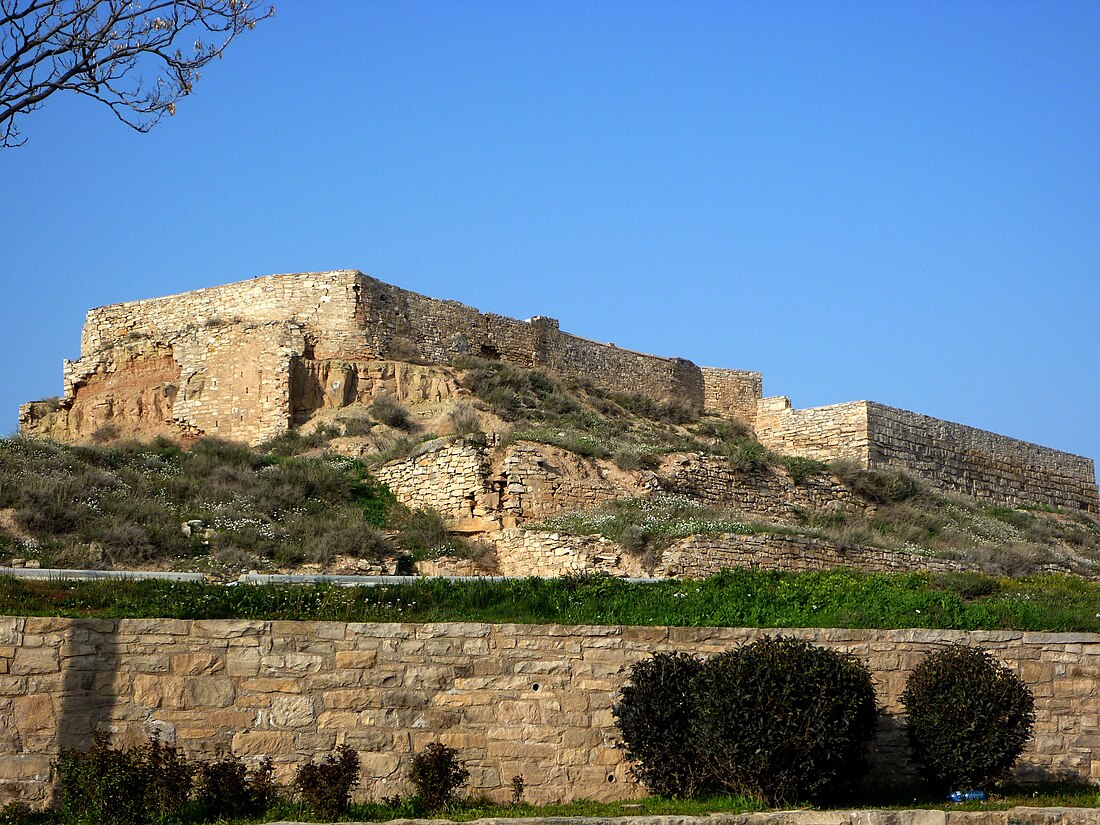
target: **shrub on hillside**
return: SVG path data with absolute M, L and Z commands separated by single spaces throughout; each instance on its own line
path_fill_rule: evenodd
M 899 469 L 879 470 L 863 468 L 856 461 L 849 459 L 840 459 L 831 463 L 829 467 L 842 483 L 855 493 L 872 502 L 879 504 L 897 503 L 911 499 L 919 495 L 922 491 L 920 484 L 911 476 Z
M 980 789 L 1008 774 L 1030 736 L 1035 717 L 1033 696 L 1021 678 L 981 649 L 954 645 L 926 658 L 911 673 L 901 700 L 908 714 L 907 732 L 919 766 L 928 779 L 945 790 Z
M 455 793 L 468 779 L 470 773 L 461 762 L 455 749 L 437 742 L 430 744 L 413 756 L 409 777 L 421 802 L 428 811 L 437 811 L 443 809 L 454 799 Z
M 447 420 L 454 434 L 466 437 L 482 433 L 482 427 L 479 414 L 474 406 L 467 402 L 462 402 L 455 405 L 447 414 Z
M 298 767 L 293 784 L 303 803 L 316 814 L 322 817 L 335 819 L 343 815 L 349 807 L 351 791 L 359 781 L 360 760 L 357 753 L 346 745 L 340 745 L 334 754 L 326 757 L 318 763 L 312 760 Z
M 613 713 L 622 738 L 626 757 L 632 762 L 631 773 L 653 794 L 674 797 L 692 797 L 702 792 L 707 784 L 706 773 L 699 759 L 691 729 L 694 712 L 692 683 L 703 667 L 702 661 L 693 655 L 681 653 L 658 653 L 645 660 L 635 663 L 631 668 L 630 681 L 621 691 Z
M 770 637 L 709 659 L 694 681 L 695 718 L 692 731 L 701 759 L 721 789 L 757 795 L 770 804 L 785 804 L 815 799 L 857 779 L 863 773 L 865 748 L 874 731 L 877 713 L 870 671 L 853 657 L 786 637 Z
M 408 411 L 401 403 L 391 396 L 385 395 L 380 395 L 369 405 L 369 413 L 378 421 L 393 428 L 407 432 L 413 431 L 417 427 L 412 420 Z

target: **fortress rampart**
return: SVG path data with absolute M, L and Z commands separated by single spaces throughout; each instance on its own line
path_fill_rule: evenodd
M 786 397 L 762 399 L 755 425 L 760 441 L 773 450 L 830 461 L 841 458 L 852 459 L 866 468 L 900 467 L 942 490 L 960 493 L 994 504 L 1036 504 L 1097 512 L 1098 491 L 1093 460 L 959 424 L 867 401 L 801 410 L 792 409 Z
M 1067 453 L 865 401 L 807 410 L 793 410 L 787 397 L 763 398 L 761 373 L 699 366 L 687 360 L 647 355 L 562 332 L 556 319 L 537 316 L 523 322 L 401 289 L 352 270 L 274 275 L 167 297 L 116 304 L 88 311 L 79 360 L 65 363 L 64 396 L 59 402 L 34 402 L 20 408 L 21 430 L 69 441 L 85 440 L 107 428 L 135 437 L 212 435 L 256 444 L 308 420 L 317 409 L 370 400 L 380 362 L 451 364 L 467 357 L 497 359 L 582 380 L 605 390 L 684 401 L 698 410 L 737 419 L 755 429 L 763 445 L 779 452 L 828 460 L 847 457 L 867 467 L 902 467 L 943 489 L 999 503 L 1030 503 L 1096 511 L 1099 503 L 1093 461 Z

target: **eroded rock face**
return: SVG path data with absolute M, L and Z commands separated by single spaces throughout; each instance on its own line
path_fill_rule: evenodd
M 389 395 L 404 404 L 439 403 L 464 394 L 451 371 L 445 368 L 394 361 L 351 361 L 302 357 L 293 359 L 291 365 L 291 401 L 293 422 L 297 425 L 306 422 L 317 410 L 345 407 L 355 403 L 369 404 L 376 396 Z
M 93 372 L 74 383 L 71 398 L 52 402 L 37 402 L 26 405 L 20 410 L 20 426 L 23 433 L 70 442 L 111 439 L 120 436 L 143 439 L 165 436 L 178 439 L 189 435 L 188 429 L 174 419 L 173 409 L 179 390 L 181 368 L 174 358 L 171 347 L 148 342 L 116 346 Z

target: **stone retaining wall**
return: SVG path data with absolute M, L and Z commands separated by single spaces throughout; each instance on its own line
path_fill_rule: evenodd
M 232 753 L 251 763 L 267 755 L 274 760 L 278 778 L 286 782 L 300 763 L 345 743 L 362 753 L 362 795 L 375 797 L 408 791 L 405 776 L 412 753 L 437 740 L 458 748 L 471 769 L 470 790 L 506 799 L 512 776 L 522 775 L 531 801 L 628 798 L 639 793 L 617 748 L 611 707 L 632 663 L 662 649 L 714 654 L 765 635 L 756 629 L 579 627 L 466 624 L 358 624 L 299 622 L 2 618 L 0 628 L 0 803 L 16 797 L 39 802 L 47 798 L 51 760 L 60 746 L 87 745 L 94 730 L 109 730 L 122 743 L 135 743 L 155 732 L 195 757 L 212 758 Z M 879 700 L 887 712 L 879 731 L 873 763 L 893 779 L 911 770 L 897 713 L 907 674 L 929 652 L 955 641 L 982 646 L 1017 670 L 1036 696 L 1036 730 L 1017 770 L 1021 778 L 1100 779 L 1100 635 L 914 630 L 800 630 L 785 633 L 856 655 L 872 669 Z
M 812 474 L 795 482 L 788 470 L 782 467 L 768 467 L 755 471 L 738 471 L 724 458 L 703 453 L 669 455 L 661 464 L 661 487 L 670 492 L 686 495 L 708 503 L 730 507 L 748 516 L 790 523 L 800 513 L 818 512 L 868 514 L 874 511 L 874 505 L 854 494 L 831 473 Z
M 1017 807 L 1012 809 L 975 811 L 918 809 L 908 810 L 796 810 L 738 814 L 715 813 L 703 816 L 665 815 L 607 817 L 574 817 L 486 818 L 469 821 L 468 825 L 1093 825 L 1100 822 L 1100 808 L 1051 808 Z M 449 820 L 394 820 L 389 825 L 438 825 Z M 310 825 L 306 823 L 279 822 L 272 825 Z M 367 825 L 367 823 L 348 823 L 348 825 Z

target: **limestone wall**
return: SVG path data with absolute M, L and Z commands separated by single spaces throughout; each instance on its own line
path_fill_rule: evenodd
M 873 511 L 874 506 L 854 494 L 831 474 L 812 475 L 795 482 L 784 467 L 771 467 L 755 472 L 737 471 L 724 458 L 703 453 L 671 455 L 661 465 L 661 486 L 666 491 L 689 496 L 705 502 L 734 508 L 748 516 L 760 519 L 789 522 L 801 512 L 830 512 L 867 513 Z
M 755 427 L 760 442 L 770 449 L 783 454 L 807 457 L 829 462 L 838 458 L 851 458 L 866 466 L 869 446 L 868 441 L 866 402 L 859 401 L 824 407 L 799 410 L 793 409 L 789 398 L 781 396 L 763 399 L 759 404 Z
M 275 275 L 161 298 L 127 302 L 89 310 L 83 330 L 80 359 L 65 364 L 65 396 L 60 410 L 26 406 L 20 416 L 26 432 L 78 441 L 107 426 L 118 427 L 124 435 L 212 435 L 257 443 L 285 431 L 317 408 L 355 402 L 354 377 L 370 373 L 369 363 L 388 360 L 447 365 L 467 356 L 504 360 L 524 367 L 545 369 L 612 391 L 685 401 L 696 408 L 748 418 L 759 395 L 759 374 L 711 369 L 706 390 L 703 371 L 687 360 L 642 354 L 561 332 L 555 319 L 540 317 L 522 321 L 480 311 L 457 302 L 431 298 L 392 286 L 353 270 Z M 167 363 L 159 382 L 150 383 L 150 371 L 132 357 L 136 349 L 165 351 L 175 364 Z M 321 385 L 315 380 L 330 373 L 337 377 Z M 89 405 L 79 395 L 96 396 Z
M 762 399 L 755 426 L 761 443 L 778 452 L 830 461 L 840 458 L 852 458 L 865 467 L 905 469 L 938 489 L 965 494 L 995 504 L 1039 504 L 1096 512 L 1100 506 L 1093 460 L 955 423 L 867 401 L 800 410 L 792 409 L 788 397 Z
M 652 489 L 640 473 L 619 472 L 608 462 L 598 462 L 550 445 L 516 442 L 499 451 L 458 439 L 442 439 L 426 444 L 409 458 L 393 461 L 376 469 L 373 474 L 390 488 L 401 503 L 411 508 L 433 508 L 464 532 L 480 532 L 516 526 L 523 522 L 596 506 L 611 499 L 641 495 Z
M 251 762 L 270 755 L 280 780 L 287 781 L 301 762 L 345 743 L 361 752 L 363 797 L 408 792 L 405 776 L 412 753 L 437 740 L 458 748 L 471 769 L 469 790 L 507 799 L 511 777 L 522 775 L 530 801 L 624 798 L 639 794 L 617 749 L 611 707 L 632 663 L 662 649 L 714 654 L 765 634 L 754 629 L 581 627 L 466 624 L 359 624 L 296 622 L 2 618 L 0 628 L 0 802 L 15 798 L 42 800 L 48 795 L 49 763 L 59 747 L 86 744 L 94 730 L 110 730 L 120 742 L 135 743 L 155 731 L 194 757 L 211 758 L 233 753 Z M 900 712 L 898 697 L 912 668 L 929 652 L 950 641 L 981 645 L 1019 672 L 1036 696 L 1036 730 L 1018 769 L 1023 778 L 1073 777 L 1084 780 L 1100 778 L 1100 698 L 1094 688 L 1100 676 L 1100 635 L 910 630 L 804 630 L 783 632 L 856 655 L 872 669 L 879 700 L 890 716 Z M 893 779 L 909 770 L 901 727 L 888 718 L 881 726 L 873 763 Z
M 1039 504 L 1098 512 L 1098 495 L 1094 463 L 1089 459 L 985 431 L 876 403 L 867 403 L 870 466 L 900 466 L 942 489 L 956 491 L 981 500 L 1001 504 Z
M 373 354 L 365 349 L 356 310 L 359 304 L 358 273 L 350 269 L 330 272 L 280 274 L 164 297 L 119 303 L 89 310 L 82 333 L 81 357 L 89 357 L 126 339 L 147 338 L 164 341 L 192 328 L 214 329 L 243 321 L 256 323 L 292 321 L 324 340 L 317 357 L 365 358 Z
M 981 572 L 979 564 L 940 558 L 926 554 L 902 550 L 887 550 L 870 547 L 842 546 L 830 541 L 780 533 L 764 533 L 752 535 L 728 534 L 690 536 L 677 542 L 663 554 L 658 572 L 664 576 L 690 578 L 705 578 L 726 569 L 747 568 L 782 571 L 808 571 L 847 567 L 870 572 L 894 573 L 905 572 L 939 573 L 968 571 Z
M 754 372 L 708 367 L 701 368 L 704 385 L 704 410 L 737 419 L 751 427 L 755 425 L 758 404 L 762 396 L 762 373 Z
M 687 360 L 643 354 L 561 332 L 556 319 L 540 317 L 522 321 L 479 311 L 459 303 L 426 297 L 364 276 L 359 276 L 362 298 L 361 318 L 370 348 L 391 358 L 420 359 L 435 363 L 450 363 L 467 356 L 504 360 L 528 368 L 547 369 L 565 376 L 586 380 L 603 389 L 647 395 L 656 399 L 678 398 L 703 409 L 703 378 L 699 368 Z

